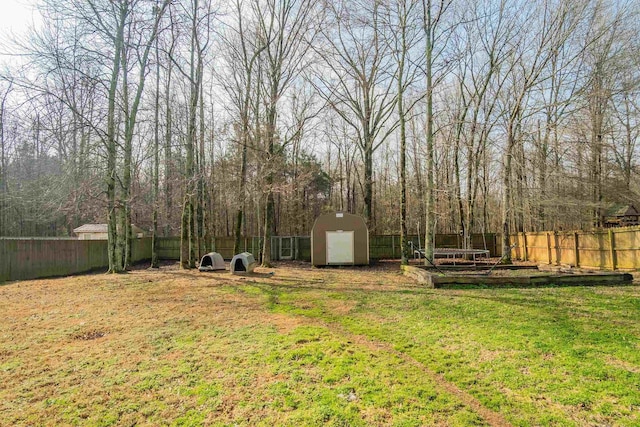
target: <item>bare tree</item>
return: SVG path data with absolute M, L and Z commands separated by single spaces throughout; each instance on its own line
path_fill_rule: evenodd
M 7 161 L 5 137 L 5 124 L 7 107 L 7 99 L 12 89 L 12 83 L 10 80 L 2 92 L 2 97 L 0 103 L 0 236 L 4 236 L 7 235 L 6 224 L 6 214 L 7 204 L 6 200 L 8 191 L 7 180 Z
M 78 110 L 73 100 L 48 89 L 46 79 L 38 89 L 53 96 L 82 116 L 84 123 L 96 130 L 96 135 L 101 138 L 105 145 L 107 161 L 105 174 L 106 180 L 109 272 L 123 271 L 129 263 L 130 243 L 130 219 L 129 202 L 131 179 L 131 146 L 134 135 L 140 101 L 144 88 L 149 52 L 157 33 L 158 23 L 169 2 L 168 0 L 155 10 L 154 4 L 136 1 L 103 2 L 99 0 L 76 2 L 69 9 L 54 2 L 48 2 L 46 10 L 55 19 L 66 17 L 74 21 L 82 30 L 76 33 L 74 42 L 80 44 L 83 54 L 93 56 L 104 70 L 103 83 L 106 88 L 106 116 L 94 117 Z M 117 201 L 117 185 L 119 177 L 117 163 L 119 147 L 123 147 L 123 159 L 122 198 Z M 124 142 L 120 145 L 118 128 L 119 116 L 124 120 Z M 129 85 L 129 73 L 135 69 L 138 75 L 137 85 Z M 122 207 L 121 228 L 119 232 L 116 222 L 117 211 Z M 133 87 L 133 97 L 129 98 L 129 91 Z M 134 56 L 136 61 L 129 61 Z
M 152 233 L 151 256 L 151 268 L 159 268 L 159 261 L 157 248 L 158 234 L 159 199 L 160 179 L 160 122 L 159 118 L 160 114 L 160 60 L 159 37 L 156 37 L 155 44 L 155 88 L 154 99 L 153 142 L 152 191 L 152 201 L 153 205 L 152 220 Z
M 407 144 L 406 128 L 407 115 L 411 113 L 413 106 L 422 98 L 414 96 L 413 102 L 405 103 L 406 94 L 411 86 L 416 82 L 419 68 L 416 61 L 411 57 L 411 52 L 420 40 L 418 30 L 419 26 L 417 13 L 419 4 L 417 0 L 398 0 L 390 5 L 385 17 L 385 23 L 389 28 L 389 34 L 391 38 L 388 42 L 393 56 L 397 65 L 395 76 L 397 84 L 397 95 L 396 107 L 397 111 L 400 149 L 400 233 L 401 263 L 407 265 L 411 254 L 407 238 L 407 166 L 406 162 Z
M 629 31 L 630 16 L 626 4 L 614 11 L 597 2 L 592 11 L 590 33 L 587 42 L 585 60 L 587 71 L 587 78 L 583 91 L 588 107 L 588 118 L 590 127 L 588 148 L 590 152 L 589 165 L 589 182 L 591 194 L 592 218 L 593 225 L 601 227 L 604 208 L 603 177 L 603 165 L 605 161 L 605 140 L 606 134 L 610 133 L 607 128 L 607 120 L 612 110 L 613 97 L 618 90 L 616 83 L 624 72 L 621 66 L 624 62 L 623 58 L 629 53 L 628 46 L 633 39 L 633 35 Z
M 131 244 L 132 239 L 131 218 L 131 199 L 132 147 L 140 104 L 146 81 L 150 53 L 156 39 L 160 21 L 171 0 L 164 0 L 161 5 L 152 5 L 152 11 L 142 11 L 152 16 L 148 18 L 144 15 L 138 19 L 144 24 L 146 19 L 150 19 L 150 27 L 143 27 L 142 32 L 137 34 L 129 26 L 126 46 L 124 39 L 120 51 L 120 58 L 122 69 L 122 90 L 124 117 L 123 166 L 122 192 L 121 231 L 118 235 L 118 245 L 122 254 L 122 262 L 121 266 L 123 270 L 128 268 L 131 262 Z M 129 73 L 132 66 L 137 72 L 137 83 L 132 86 L 129 81 Z M 125 1 L 121 5 L 121 13 L 126 17 L 129 13 Z M 130 63 L 131 56 L 135 57 L 135 65 Z M 134 45 L 132 40 L 139 41 Z M 133 95 L 129 95 L 132 88 Z
M 528 113 L 525 104 L 533 89 L 540 81 L 543 76 L 543 72 L 551 59 L 551 48 L 558 38 L 565 40 L 568 35 L 575 27 L 567 24 L 567 18 L 570 10 L 568 6 L 561 4 L 555 7 L 545 2 L 540 8 L 536 7 L 528 10 L 518 9 L 518 15 L 526 21 L 533 20 L 537 15 L 542 21 L 529 40 L 520 38 L 527 33 L 514 33 L 514 37 L 518 37 L 509 64 L 509 83 L 506 87 L 510 94 L 509 99 L 505 102 L 506 138 L 503 166 L 503 193 L 502 214 L 503 262 L 510 263 L 511 259 L 510 240 L 514 205 L 512 179 L 512 163 L 517 149 L 519 153 L 524 153 L 523 147 L 522 122 Z M 521 204 L 515 227 L 520 231 L 524 231 L 523 208 Z M 518 180 L 518 200 L 522 202 L 524 198 L 522 191 L 522 181 L 523 173 L 519 171 Z M 520 158 L 519 167 L 524 169 L 524 158 Z
M 234 253 L 239 253 L 246 207 L 246 191 L 248 152 L 251 136 L 256 134 L 260 131 L 252 127 L 252 113 L 254 105 L 252 101 L 252 96 L 257 96 L 259 88 L 254 83 L 255 72 L 254 67 L 260 55 L 266 47 L 265 41 L 247 26 L 257 26 L 256 22 L 247 23 L 244 17 L 247 7 L 242 0 L 236 0 L 234 12 L 237 20 L 236 27 L 232 27 L 231 33 L 225 40 L 225 46 L 228 51 L 228 59 L 230 71 L 232 75 L 231 84 L 225 84 L 224 77 L 220 77 L 224 87 L 229 94 L 238 116 L 237 135 L 241 154 L 239 191 L 240 199 L 235 221 L 235 232 Z M 253 147 L 258 145 L 254 142 Z
M 614 103 L 615 112 L 614 113 L 615 120 L 619 123 L 621 132 L 619 132 L 620 136 L 613 141 L 612 148 L 615 162 L 620 170 L 622 177 L 623 188 L 628 196 L 631 191 L 632 176 L 638 167 L 636 159 L 638 145 L 640 137 L 640 104 L 635 97 L 631 88 L 634 84 L 633 82 L 625 83 L 622 84 L 621 92 L 619 96 L 619 102 Z M 638 82 L 635 83 L 636 89 Z
M 391 54 L 389 45 L 383 42 L 385 38 L 382 33 L 384 29 L 380 21 L 382 12 L 380 3 L 351 2 L 341 1 L 327 3 L 326 12 L 329 20 L 323 31 L 323 45 L 315 49 L 323 61 L 323 67 L 318 70 L 314 84 L 319 93 L 326 101 L 354 131 L 356 136 L 356 144 L 361 154 L 364 166 L 363 181 L 364 215 L 371 229 L 375 229 L 373 222 L 373 154 L 395 129 L 397 123 L 389 123 L 396 104 L 396 94 L 394 93 L 396 69 Z
M 183 200 L 180 231 L 181 239 L 181 252 L 180 263 L 182 268 L 194 268 L 200 251 L 202 221 L 198 223 L 197 211 L 201 200 L 198 183 L 202 178 L 203 171 L 199 170 L 198 151 L 197 119 L 201 98 L 204 75 L 205 54 L 209 48 L 211 23 L 214 13 L 209 0 L 192 0 L 183 10 L 189 29 L 189 47 L 186 65 L 178 62 L 178 58 L 172 57 L 170 59 L 186 80 L 188 85 L 188 99 L 184 147 L 186 152 L 185 169 L 185 191 Z M 199 157 L 204 157 L 202 152 Z
M 434 59 L 445 49 L 437 46 L 437 42 L 444 43 L 445 32 L 439 31 L 439 25 L 446 10 L 450 7 L 451 1 L 441 1 L 434 13 L 431 0 L 422 0 L 423 16 L 422 25 L 425 37 L 425 61 L 424 65 L 426 89 L 426 115 L 425 126 L 427 167 L 426 176 L 426 208 L 425 233 L 424 246 L 425 264 L 433 263 L 433 248 L 435 240 L 435 212 L 436 208 L 435 197 L 435 186 L 434 119 L 433 109 L 434 87 Z
M 458 77 L 458 104 L 455 119 L 455 131 L 453 156 L 455 181 L 455 191 L 458 208 L 458 229 L 461 234 L 464 248 L 471 248 L 471 235 L 474 226 L 476 205 L 481 178 L 481 166 L 491 130 L 495 123 L 494 112 L 498 103 L 498 96 L 506 80 L 501 73 L 504 64 L 512 49 L 510 41 L 513 29 L 507 21 L 508 17 L 502 8 L 492 15 L 474 17 L 464 26 L 466 37 L 464 42 L 465 56 L 460 62 Z M 490 21 L 495 25 L 488 25 Z
M 299 73 L 301 72 L 308 57 L 306 50 L 307 43 L 313 43 L 316 30 L 313 12 L 313 3 L 309 0 L 268 0 L 263 3 L 259 0 L 255 0 L 253 6 L 259 30 L 258 37 L 264 41 L 264 70 L 265 112 L 264 133 L 266 171 L 265 186 L 266 195 L 265 212 L 265 223 L 263 233 L 262 265 L 269 266 L 271 262 L 271 237 L 274 230 L 275 203 L 274 198 L 275 172 L 274 168 L 287 141 L 278 142 L 277 128 L 278 118 L 278 102 Z

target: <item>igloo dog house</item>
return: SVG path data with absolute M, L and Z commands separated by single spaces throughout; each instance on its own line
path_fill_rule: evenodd
M 203 256 L 199 266 L 199 271 L 211 271 L 224 270 L 226 269 L 225 264 L 223 258 L 219 253 L 215 252 L 211 252 Z
M 234 256 L 231 261 L 230 266 L 230 270 L 232 274 L 237 274 L 248 273 L 252 273 L 257 264 L 252 254 L 248 252 L 244 252 Z
M 358 215 L 339 212 L 321 214 L 316 220 L 312 229 L 311 242 L 311 257 L 312 265 L 316 266 L 339 265 L 369 265 L 369 232 L 364 218 Z

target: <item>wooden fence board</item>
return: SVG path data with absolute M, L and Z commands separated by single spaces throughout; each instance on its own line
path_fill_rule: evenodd
M 0 238 L 0 281 L 32 279 L 43 277 L 61 276 L 85 272 L 96 269 L 108 267 L 107 244 L 106 240 L 80 240 L 68 238 L 55 239 L 49 238 L 24 238 L 18 239 Z M 140 239 L 135 241 L 132 250 L 132 254 L 134 262 L 150 258 L 150 239 Z
M 587 232 L 540 232 L 512 235 L 511 242 L 517 244 L 511 255 L 517 258 L 526 258 L 533 262 L 601 269 L 619 268 L 624 269 L 640 269 L 640 226 Z M 15 280 L 74 274 L 101 268 L 106 269 L 108 265 L 106 240 L 81 240 L 66 238 L 0 238 L 0 281 Z M 370 236 L 370 259 L 400 258 L 400 235 Z M 158 242 L 158 254 L 161 259 L 178 260 L 180 255 L 180 237 L 159 237 Z M 492 256 L 500 256 L 499 236 L 495 234 L 472 235 L 473 248 L 490 250 Z M 132 252 L 134 262 L 151 259 L 151 238 L 135 239 Z M 296 236 L 295 241 L 295 259 L 310 261 L 311 255 L 310 236 Z M 214 238 L 215 250 L 221 253 L 225 259 L 232 259 L 234 240 L 231 236 Z M 261 250 L 260 238 L 250 237 L 242 239 L 241 250 L 253 253 L 257 258 Z M 460 235 L 436 235 L 436 247 L 455 247 L 460 241 Z M 412 235 L 407 237 L 418 247 L 418 235 Z
M 513 258 L 524 259 L 524 242 L 526 241 L 527 259 L 539 263 L 550 263 L 556 265 L 567 265 L 588 268 L 609 270 L 614 269 L 640 269 L 640 227 L 633 227 L 602 229 L 591 231 L 554 232 L 550 231 L 521 233 L 511 236 L 511 242 L 517 244 L 512 253 Z
M 400 235 L 369 235 L 370 259 L 399 259 L 401 254 Z M 177 260 L 180 256 L 180 237 L 159 237 L 158 242 L 158 251 L 160 259 Z M 484 237 L 480 234 L 472 234 L 472 246 L 477 249 L 489 249 L 491 256 L 499 256 L 496 234 L 488 233 Z M 295 241 L 296 255 L 294 259 L 305 261 L 311 261 L 311 245 L 309 236 L 293 236 Z M 233 257 L 234 237 L 215 237 L 215 251 L 220 253 L 227 261 Z M 257 237 L 243 238 L 241 249 L 252 254 L 257 258 L 262 250 L 261 240 Z M 436 247 L 455 247 L 460 240 L 458 235 L 452 234 L 438 234 L 436 238 Z M 278 260 L 279 254 L 279 241 L 275 236 L 271 246 L 273 260 Z M 423 241 L 423 236 L 410 235 L 406 238 L 412 242 L 415 248 L 420 247 L 419 242 Z

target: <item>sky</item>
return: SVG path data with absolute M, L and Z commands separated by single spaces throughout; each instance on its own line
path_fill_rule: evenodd
M 17 39 L 23 39 L 26 35 L 29 28 L 37 24 L 39 20 L 39 16 L 34 6 L 38 0 L 0 0 L 1 7 L 0 12 L 0 67 L 9 66 L 14 66 L 20 63 L 21 59 L 12 40 Z
M 0 36 L 3 40 L 12 32 L 18 35 L 23 35 L 27 27 L 32 25 L 34 19 L 37 15 L 34 10 L 34 5 L 37 0 L 2 0 L 2 7 L 0 11 Z

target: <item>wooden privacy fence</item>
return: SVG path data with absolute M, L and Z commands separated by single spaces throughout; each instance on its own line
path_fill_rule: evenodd
M 512 236 L 512 243 L 516 244 L 512 254 L 514 258 L 543 263 L 601 269 L 640 269 L 640 226 L 621 228 L 613 228 L 594 231 L 554 232 L 534 232 L 522 233 Z M 107 240 L 81 240 L 69 238 L 0 238 L 0 281 L 28 279 L 75 274 L 97 269 L 107 269 Z M 272 239 L 271 245 L 273 259 L 293 259 L 310 261 L 311 255 L 310 236 L 277 236 Z M 400 235 L 371 235 L 370 240 L 370 255 L 372 259 L 396 259 L 400 257 Z M 499 236 L 495 234 L 472 235 L 472 247 L 478 249 L 489 249 L 491 256 L 500 256 Z M 180 259 L 180 239 L 176 237 L 158 238 L 159 257 L 163 259 Z M 132 250 L 133 262 L 151 259 L 151 238 L 134 239 Z M 461 248 L 461 236 L 454 234 L 438 234 L 436 238 L 436 248 Z M 214 240 L 216 250 L 229 260 L 233 255 L 234 238 L 230 237 L 219 237 Z M 242 240 L 241 249 L 257 256 L 262 249 L 261 238 L 249 237 Z M 412 235 L 408 238 L 418 247 L 418 235 Z
M 159 237 L 157 244 L 158 258 L 165 260 L 176 260 L 180 259 L 180 237 Z M 210 247 L 206 250 L 212 250 L 221 254 L 224 259 L 228 260 L 232 259 L 235 254 L 234 249 L 235 237 L 215 237 L 213 240 L 213 248 Z M 241 239 L 239 252 L 249 252 L 253 254 L 257 257 L 262 251 L 262 243 L 263 239 L 258 237 L 247 237 Z M 310 244 L 304 240 L 309 240 L 308 236 L 304 237 L 290 237 L 295 240 L 296 248 L 303 248 L 298 252 L 300 256 L 288 259 L 306 259 L 310 260 Z M 280 251 L 281 240 L 288 237 L 272 237 L 271 248 L 274 260 L 280 259 L 278 255 Z
M 0 238 L 0 281 L 29 279 L 76 274 L 93 270 L 108 268 L 107 247 L 107 240 L 81 240 L 70 238 Z M 310 236 L 278 236 L 272 238 L 271 246 L 273 260 L 288 259 L 307 261 L 311 260 Z M 370 236 L 370 258 L 375 259 L 399 259 L 401 252 L 399 235 Z M 175 260 L 180 259 L 180 237 L 164 237 L 158 239 L 158 254 L 160 259 Z M 151 259 L 151 238 L 133 239 L 132 261 L 137 262 Z M 473 235 L 473 248 L 490 250 L 492 256 L 498 255 L 495 234 Z M 214 250 L 220 253 L 227 260 L 233 257 L 234 237 L 216 237 Z M 240 251 L 250 252 L 257 257 L 262 249 L 261 239 L 257 237 L 242 238 Z M 461 244 L 461 237 L 454 234 L 446 235 L 436 235 L 436 246 L 458 248 Z M 418 235 L 407 237 L 418 247 Z
M 512 252 L 513 258 L 555 265 L 567 265 L 577 267 L 600 269 L 640 269 L 640 226 L 603 229 L 593 231 L 549 232 L 535 232 L 519 233 L 511 237 L 511 242 L 516 245 Z
M 370 237 L 370 257 L 373 259 L 399 259 L 401 255 L 400 235 L 376 235 Z M 485 249 L 490 251 L 490 256 L 499 256 L 497 235 L 493 233 L 486 233 L 484 234 L 472 234 L 471 239 L 471 244 L 473 249 Z M 462 236 L 455 234 L 436 234 L 435 239 L 435 248 L 461 248 L 463 245 Z M 414 244 L 414 248 L 424 247 L 424 236 L 410 235 L 406 239 Z
M 165 260 L 180 260 L 180 237 L 159 237 L 157 243 L 158 258 Z M 235 239 L 232 237 L 215 237 L 213 243 L 213 250 L 221 254 L 223 258 L 229 260 L 235 255 L 234 250 L 234 245 Z M 241 239 L 240 252 L 249 252 L 256 255 L 262 250 L 261 239 L 257 237 L 248 237 Z M 209 246 L 208 250 L 212 250 Z
M 108 267 L 107 240 L 81 240 L 70 238 L 0 238 L 0 281 L 31 279 L 45 277 L 70 275 Z M 132 260 L 136 262 L 151 258 L 151 239 L 146 237 L 141 239 L 134 239 L 132 249 Z
M 311 249 L 310 236 L 273 236 L 271 243 L 271 252 L 273 260 L 289 259 L 305 261 L 311 261 Z M 370 258 L 375 259 L 399 259 L 401 255 L 400 235 L 370 235 L 369 240 Z M 160 237 L 158 241 L 158 256 L 162 259 L 168 259 L 175 260 L 180 258 L 180 237 Z M 499 256 L 497 235 L 493 233 L 472 234 L 472 248 L 477 249 L 488 249 L 491 256 Z M 214 242 L 214 250 L 222 255 L 226 259 L 233 258 L 234 237 L 215 237 Z M 456 234 L 438 234 L 435 239 L 436 247 L 441 248 L 460 248 L 462 244 L 462 237 Z M 240 252 L 245 251 L 254 254 L 257 258 L 262 249 L 262 239 L 255 237 L 242 238 Z M 423 245 L 424 236 L 411 235 L 407 238 L 417 248 Z

